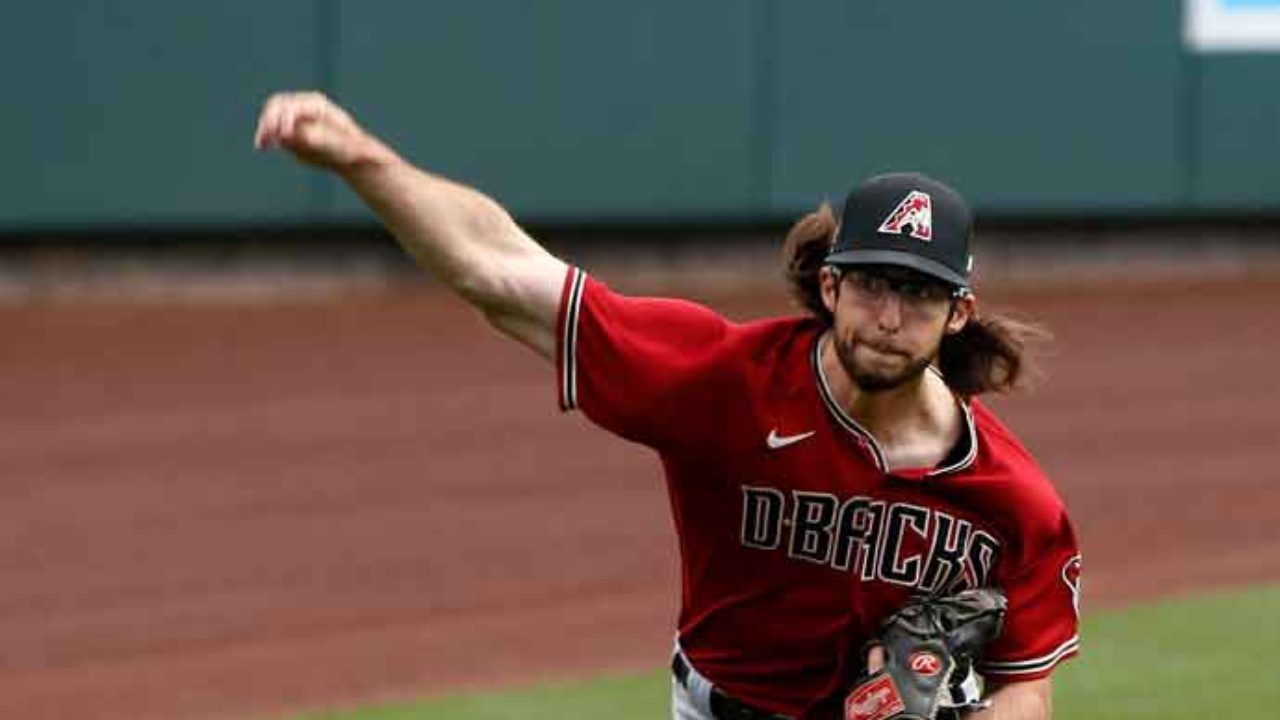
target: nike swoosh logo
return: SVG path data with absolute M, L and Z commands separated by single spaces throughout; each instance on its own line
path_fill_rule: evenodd
M 783 448 L 805 440 L 814 435 L 817 431 L 811 431 L 795 435 L 783 436 L 778 435 L 775 427 L 766 438 L 766 443 L 769 448 L 774 450 Z

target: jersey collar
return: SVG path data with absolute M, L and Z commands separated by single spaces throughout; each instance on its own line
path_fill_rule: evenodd
M 814 341 L 810 355 L 811 363 L 822 402 L 835 421 L 858 440 L 868 451 L 879 471 L 889 473 L 887 458 L 877 440 L 839 405 L 832 391 L 821 362 L 821 349 L 826 333 L 820 333 Z M 926 471 L 907 470 L 899 473 L 905 477 L 927 478 L 961 471 L 971 466 L 977 457 L 978 447 L 978 436 L 972 409 L 968 403 L 957 397 L 957 402 L 965 421 L 964 429 L 955 449 L 947 455 L 942 464 Z M 930 372 L 939 373 L 935 368 L 929 367 Z

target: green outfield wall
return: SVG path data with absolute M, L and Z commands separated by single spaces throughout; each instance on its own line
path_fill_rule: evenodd
M 482 187 L 526 218 L 546 222 L 770 221 L 788 216 L 825 196 L 839 196 L 857 177 L 892 168 L 917 168 L 951 180 L 987 214 L 1108 217 L 1124 214 L 1274 213 L 1280 206 L 1280 95 L 1280 56 L 1263 52 L 1196 53 L 1184 46 L 1182 5 L 1172 0 L 1077 0 L 1071 3 L 970 3 L 881 0 L 570 1 L 473 0 L 462 2 L 292 0 L 197 3 L 48 0 L 11 7 L 0 27 L 0 66 L 6 92 L 1 120 L 0 231 L 154 224 L 165 225 L 343 223 L 368 219 L 358 202 L 334 181 L 249 149 L 257 105 L 274 88 L 318 88 L 332 94 L 416 161 Z

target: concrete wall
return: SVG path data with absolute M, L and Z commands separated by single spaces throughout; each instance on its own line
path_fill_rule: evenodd
M 1264 89 L 1280 85 L 1280 55 L 1191 53 L 1183 45 L 1181 6 L 1168 0 L 1078 0 L 1072 3 L 904 3 L 899 0 L 733 0 L 622 2 L 475 0 L 465 3 L 317 0 L 197 3 L 50 0 L 14 8 L 0 29 L 0 61 L 7 93 L 1 118 L 0 231 L 119 225 L 349 222 L 368 215 L 338 182 L 250 150 L 252 122 L 263 96 L 277 88 L 319 88 L 333 95 L 417 162 L 484 188 L 528 219 L 558 222 L 653 222 L 763 220 L 785 217 L 823 197 L 839 197 L 858 177 L 890 168 L 916 168 L 949 179 L 988 214 L 1090 216 L 1275 211 L 1280 201 L 1280 98 Z

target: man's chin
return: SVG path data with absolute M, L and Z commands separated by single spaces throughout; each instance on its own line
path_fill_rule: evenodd
M 849 377 L 862 392 L 877 393 L 892 391 L 919 377 L 927 367 L 927 363 L 916 363 L 911 358 L 892 352 L 883 352 L 862 344 L 853 351 L 837 346 L 837 354 Z
M 899 388 L 909 379 L 905 375 L 887 376 L 878 374 L 858 372 L 854 374 L 852 378 L 855 384 L 862 392 L 871 393 L 887 392 Z
M 898 356 L 869 352 L 866 357 L 860 358 L 849 374 L 860 389 L 871 392 L 891 390 L 903 384 L 910 374 L 911 367 L 904 367 L 903 359 Z
M 910 364 L 906 367 L 890 372 L 882 371 L 878 372 L 862 367 L 855 368 L 854 372 L 850 373 L 851 378 L 861 391 L 871 393 L 886 392 L 895 390 L 919 378 L 927 368 L 927 364 Z

